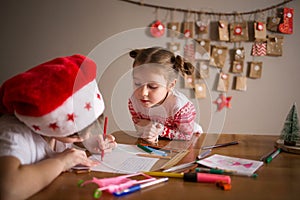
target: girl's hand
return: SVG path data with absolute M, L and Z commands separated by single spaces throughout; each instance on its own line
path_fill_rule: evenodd
M 163 130 L 164 126 L 161 124 L 156 122 L 152 122 L 148 120 L 145 120 L 142 122 L 144 126 L 140 126 L 139 131 L 141 134 L 141 136 L 139 136 L 148 142 L 151 143 L 156 143 L 158 142 L 158 138 L 160 134 Z M 141 123 L 137 123 L 140 125 L 141 125 Z
M 63 163 L 63 171 L 69 170 L 71 168 L 77 165 L 83 165 L 89 167 L 96 166 L 94 165 L 100 164 L 88 158 L 85 152 L 85 151 L 80 150 L 73 148 L 69 149 L 67 149 L 64 151 L 60 153 L 58 153 L 52 158 L 61 160 Z
M 84 140 L 83 144 L 85 147 L 90 153 L 97 154 L 101 153 L 104 149 L 104 152 L 109 152 L 113 150 L 117 145 L 117 144 L 115 141 L 115 137 L 112 135 L 107 135 L 105 140 L 104 141 L 103 135 L 99 134 L 95 135 L 94 135 L 85 141 Z

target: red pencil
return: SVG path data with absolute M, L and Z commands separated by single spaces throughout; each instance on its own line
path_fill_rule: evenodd
M 103 135 L 103 139 L 105 142 L 107 130 L 108 117 L 105 117 L 104 126 Z M 103 162 L 104 152 L 104 148 L 101 153 L 101 159 Z

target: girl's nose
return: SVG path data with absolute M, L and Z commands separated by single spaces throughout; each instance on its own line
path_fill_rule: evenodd
M 146 84 L 142 86 L 141 87 L 141 92 L 142 96 L 148 96 L 148 89 Z

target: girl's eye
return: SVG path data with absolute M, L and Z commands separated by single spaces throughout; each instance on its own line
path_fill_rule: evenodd
M 139 83 L 135 83 L 133 84 L 137 87 L 140 87 L 142 85 Z
M 157 89 L 158 87 L 158 85 L 154 85 L 150 84 L 147 86 L 151 89 Z

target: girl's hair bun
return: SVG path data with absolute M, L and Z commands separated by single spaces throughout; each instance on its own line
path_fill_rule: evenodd
M 140 49 L 136 49 L 129 52 L 130 57 L 135 59 L 141 50 Z

